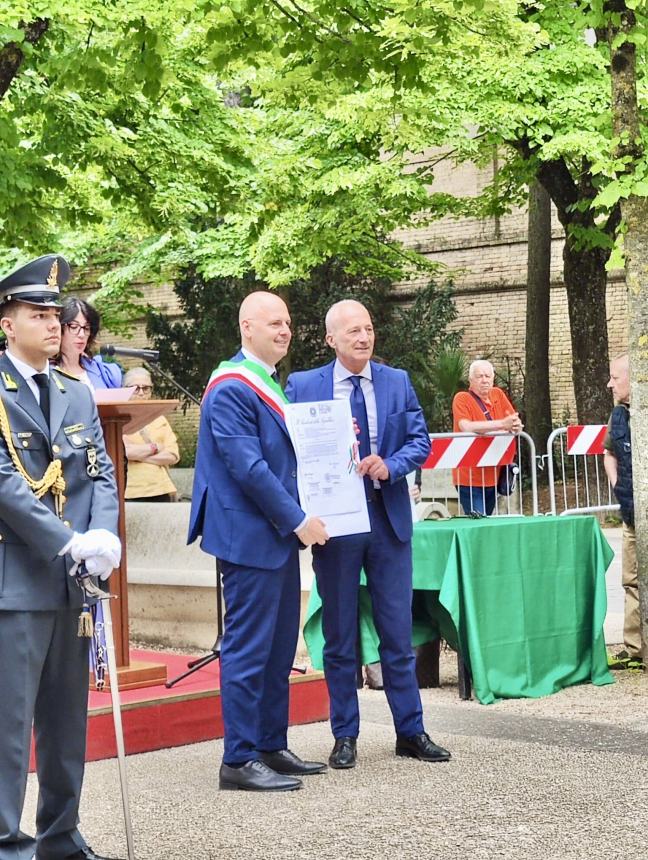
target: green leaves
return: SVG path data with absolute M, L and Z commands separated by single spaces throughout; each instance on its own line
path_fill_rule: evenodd
M 430 269 L 430 261 L 391 238 L 402 228 L 444 217 L 501 215 L 524 200 L 527 180 L 543 165 L 565 165 L 577 205 L 561 209 L 561 216 L 578 222 L 570 235 L 578 242 L 609 242 L 604 221 L 627 194 L 645 194 L 648 178 L 639 170 L 623 177 L 627 165 L 615 156 L 609 89 L 609 48 L 591 38 L 603 15 L 603 3 L 567 4 L 559 0 L 530 5 L 504 0 L 319 0 L 309 2 L 149 0 L 107 4 L 98 0 L 5 4 L 0 0 L 0 45 L 22 37 L 21 22 L 46 17 L 50 27 L 25 59 L 0 106 L 0 223 L 5 244 L 40 251 L 62 241 L 81 259 L 97 254 L 114 266 L 104 282 L 114 308 L 136 278 L 172 277 L 177 268 L 191 262 L 205 277 L 240 277 L 251 270 L 272 287 L 294 283 L 331 258 L 343 259 L 350 270 L 400 279 Z M 490 165 L 496 148 L 500 165 L 497 181 L 453 195 L 438 181 L 449 164 Z M 640 89 L 642 108 L 646 109 L 644 3 L 637 3 L 638 23 L 632 36 L 642 59 Z

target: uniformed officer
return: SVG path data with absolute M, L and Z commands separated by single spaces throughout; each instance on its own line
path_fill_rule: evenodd
M 76 826 L 85 759 L 88 680 L 88 639 L 77 636 L 82 594 L 70 572 L 74 561 L 85 561 L 90 572 L 106 579 L 120 560 L 121 547 L 117 536 L 118 500 L 112 465 L 106 454 L 99 417 L 89 388 L 48 365 L 60 349 L 59 288 L 68 280 L 71 270 L 63 257 L 48 254 L 18 269 L 0 281 L 0 325 L 6 337 L 6 352 L 0 358 L 0 763 L 0 860 L 101 860 L 86 844 Z M 20 831 L 20 822 L 27 780 L 32 724 L 35 736 L 39 793 L 35 839 Z

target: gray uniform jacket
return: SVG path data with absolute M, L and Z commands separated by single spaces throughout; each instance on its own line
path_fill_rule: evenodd
M 74 531 L 83 532 L 91 528 L 104 528 L 117 534 L 118 502 L 113 465 L 107 456 L 96 406 L 88 386 L 53 368 L 50 373 L 50 427 L 47 428 L 43 414 L 30 388 L 5 355 L 0 357 L 0 394 L 8 416 L 14 446 L 26 471 L 35 479 L 41 478 L 53 458 L 61 458 L 66 486 L 62 520 L 54 511 L 54 498 L 49 490 L 39 501 L 15 466 L 4 438 L 0 436 L 0 610 L 49 610 L 82 605 L 82 594 L 66 571 L 72 563 L 69 556 L 59 557 L 58 553 L 70 539 Z M 94 478 L 89 474 L 88 465 L 95 457 L 99 472 Z

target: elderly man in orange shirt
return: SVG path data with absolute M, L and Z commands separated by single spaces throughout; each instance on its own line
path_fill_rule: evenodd
M 452 406 L 454 432 L 465 432 L 484 434 L 500 431 L 518 433 L 524 428 L 519 415 L 503 391 L 494 385 L 494 367 L 488 360 L 476 360 L 469 367 L 469 390 L 460 392 L 455 395 Z M 477 468 L 460 467 L 453 470 L 453 481 L 458 490 L 461 507 L 466 514 L 475 513 L 489 516 L 495 508 L 498 467 Z

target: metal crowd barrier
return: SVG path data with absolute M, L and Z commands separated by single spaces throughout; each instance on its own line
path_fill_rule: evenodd
M 620 510 L 619 505 L 615 502 L 612 489 L 603 466 L 604 440 L 608 425 L 571 425 L 552 431 L 547 443 L 547 463 L 549 483 L 551 514 L 559 516 Z
M 452 469 L 461 466 L 484 469 L 487 475 L 490 471 L 496 484 L 499 471 L 505 464 L 514 464 L 517 469 L 515 488 L 511 494 L 505 496 L 497 495 L 492 516 L 538 514 L 537 472 L 536 451 L 533 439 L 526 433 L 515 434 L 497 432 L 486 434 L 462 433 L 430 433 L 432 449 L 427 461 L 422 467 L 432 477 L 423 482 L 423 502 L 432 503 L 427 515 L 448 516 L 455 512 L 460 513 L 458 493 L 452 479 Z M 482 486 L 474 485 L 473 495 L 485 494 Z

